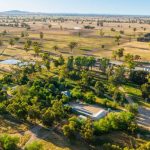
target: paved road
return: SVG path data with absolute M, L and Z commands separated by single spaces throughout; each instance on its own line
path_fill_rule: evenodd
M 139 113 L 139 114 L 137 118 L 139 119 L 137 121 L 139 125 L 149 130 L 150 130 L 150 108 L 144 107 L 139 107 L 139 111 L 138 109 Z
M 140 105 L 138 109 L 138 113 L 139 113 L 137 117 L 137 121 L 138 125 L 148 130 L 150 130 L 150 108 L 141 106 Z M 132 98 L 128 95 L 122 87 L 118 88 L 123 92 L 125 93 L 126 100 L 127 100 L 129 104 L 134 104 L 134 102 Z
M 135 67 L 134 71 L 135 70 L 147 71 L 150 72 L 150 65 L 143 65 L 141 66 L 137 67 L 139 66 Z M 116 65 L 123 65 L 123 63 L 124 62 L 120 61 L 115 60 L 117 61 L 111 60 L 110 63 Z

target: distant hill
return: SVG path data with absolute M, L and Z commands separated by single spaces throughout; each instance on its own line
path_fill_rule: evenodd
M 12 10 L 8 11 L 0 12 L 0 15 L 11 16 L 19 16 L 34 15 L 49 16 L 99 16 L 101 15 L 93 14 L 85 14 L 71 13 L 49 13 L 35 12 L 22 11 L 18 10 Z
M 8 11 L 0 12 L 0 15 L 31 15 L 40 14 L 38 13 L 30 12 L 24 11 L 14 10 L 10 10 L 12 11 Z

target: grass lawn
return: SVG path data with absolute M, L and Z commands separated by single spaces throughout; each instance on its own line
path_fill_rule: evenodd
M 116 103 L 112 101 L 107 98 L 102 98 L 96 97 L 96 103 L 102 107 L 104 107 L 106 110 L 106 108 L 110 108 L 114 109 L 123 110 L 123 108 Z

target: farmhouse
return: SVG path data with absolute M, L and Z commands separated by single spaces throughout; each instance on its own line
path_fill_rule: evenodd
M 106 116 L 108 112 L 105 110 L 97 106 L 93 105 L 84 104 L 76 103 L 70 103 L 70 105 L 74 111 L 81 115 L 88 117 L 89 117 L 93 120 L 97 120 Z

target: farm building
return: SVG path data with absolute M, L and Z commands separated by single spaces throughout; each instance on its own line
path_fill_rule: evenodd
M 74 111 L 81 115 L 91 118 L 93 120 L 97 120 L 102 118 L 106 116 L 108 112 L 104 109 L 94 105 L 83 104 L 77 103 L 70 103 L 69 105 L 71 106 Z

